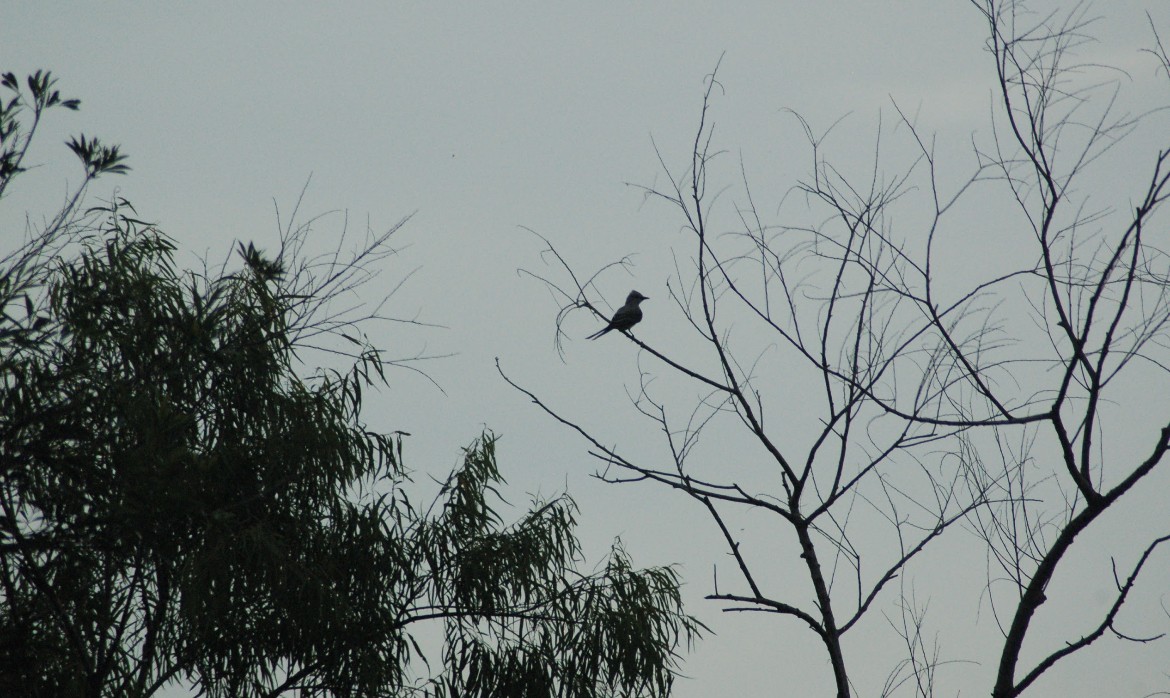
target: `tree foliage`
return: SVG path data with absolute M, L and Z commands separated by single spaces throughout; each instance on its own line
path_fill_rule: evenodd
M 386 377 L 387 360 L 359 333 L 359 321 L 324 314 L 333 298 L 353 292 L 369 274 L 363 265 L 385 253 L 387 235 L 375 237 L 353 257 L 316 264 L 297 258 L 305 230 L 289 232 L 276 258 L 242 245 L 238 267 L 194 273 L 175 264 L 176 243 L 120 200 L 78 214 L 82 185 L 63 211 L 0 265 L 0 694 L 35 696 L 149 696 L 178 683 L 208 696 L 391 696 L 633 696 L 669 693 L 679 646 L 694 639 L 701 626 L 681 610 L 677 575 L 669 568 L 635 570 L 619 545 L 595 573 L 580 573 L 581 552 L 574 534 L 576 508 L 567 495 L 538 502 L 511 524 L 499 510 L 496 438 L 488 432 L 469 446 L 432 504 L 411 502 L 400 434 L 374 431 L 362 419 L 363 396 Z M 43 110 L 78 105 L 61 99 L 46 72 L 28 80 L 30 97 L 9 74 L 2 85 L 16 94 L 4 105 L 1 194 L 19 172 Z M 355 346 L 352 366 L 300 376 L 298 353 L 326 335 Z M 84 181 L 127 170 L 117 149 L 81 136 L 68 143 L 84 167 Z M 425 649 L 419 630 L 441 627 L 441 649 Z M 21 131 L 21 108 L 31 108 L 31 126 Z

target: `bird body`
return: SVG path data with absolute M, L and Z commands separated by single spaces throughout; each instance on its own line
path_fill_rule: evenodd
M 643 315 L 638 305 L 643 301 L 649 299 L 633 289 L 627 297 L 625 304 L 616 311 L 608 325 L 596 333 L 587 338 L 596 339 L 612 330 L 627 331 L 640 321 Z

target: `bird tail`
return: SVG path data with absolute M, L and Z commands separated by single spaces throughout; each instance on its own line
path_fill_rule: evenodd
M 587 339 L 594 340 L 605 334 L 610 331 L 613 327 L 607 327 L 587 337 Z

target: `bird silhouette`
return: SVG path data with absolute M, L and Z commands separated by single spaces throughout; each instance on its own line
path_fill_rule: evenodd
M 627 331 L 640 321 L 643 315 L 638 305 L 649 298 L 633 289 L 627 297 L 625 304 L 615 312 L 608 325 L 603 329 L 588 337 L 588 339 L 595 339 L 615 329 L 621 331 Z

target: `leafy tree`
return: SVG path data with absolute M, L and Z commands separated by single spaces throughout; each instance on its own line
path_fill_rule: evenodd
M 488 432 L 473 443 L 429 506 L 416 506 L 407 495 L 401 433 L 374 432 L 361 419 L 364 390 L 385 380 L 386 359 L 358 332 L 361 318 L 326 315 L 330 300 L 361 285 L 370 262 L 387 253 L 387 232 L 350 258 L 297 259 L 308 228 L 289 229 L 275 258 L 241 245 L 239 268 L 197 273 L 175 265 L 176 244 L 122 201 L 78 213 L 84 183 L 63 211 L 0 265 L 0 687 L 3 696 L 149 696 L 177 683 L 209 696 L 313 695 L 564 696 L 661 695 L 670 692 L 680 643 L 691 641 L 702 628 L 681 610 L 676 573 L 668 568 L 636 570 L 617 544 L 599 572 L 580 573 L 574 502 L 566 496 L 538 502 L 510 525 L 499 511 L 496 438 Z M 60 98 L 48 73 L 29 79 L 27 95 L 10 74 L 2 82 L 15 95 L 4 105 L 1 195 L 22 167 L 31 137 L 45 109 L 78 105 Z M 298 352 L 331 336 L 354 346 L 350 368 L 298 375 Z M 84 166 L 84 181 L 127 170 L 117 149 L 83 137 L 70 142 Z M 427 625 L 442 627 L 441 650 L 427 652 L 414 636 Z

